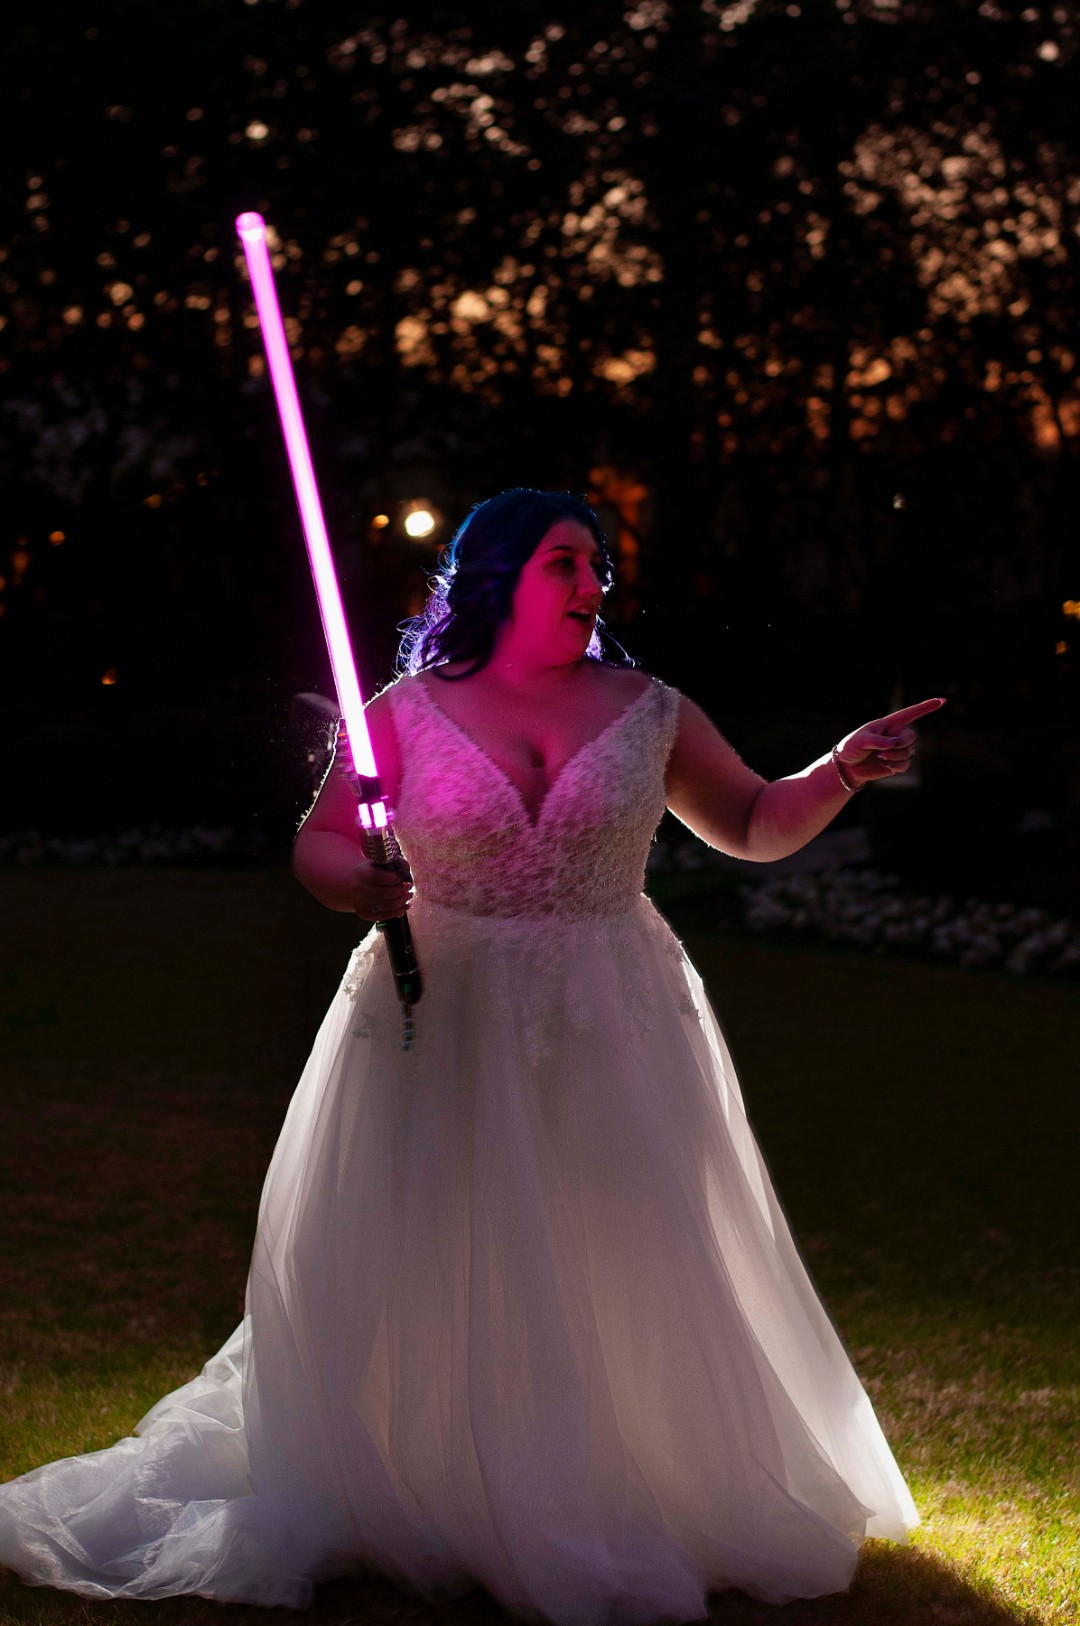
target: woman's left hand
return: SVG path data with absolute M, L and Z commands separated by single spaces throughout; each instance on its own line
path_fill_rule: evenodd
M 865 724 L 839 742 L 836 751 L 845 773 L 856 787 L 877 779 L 886 778 L 905 771 L 910 764 L 916 746 L 916 732 L 910 725 L 920 718 L 937 710 L 947 702 L 942 698 L 934 698 L 902 709 Z

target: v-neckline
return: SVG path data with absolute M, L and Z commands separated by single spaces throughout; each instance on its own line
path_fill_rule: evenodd
M 648 679 L 642 689 L 597 733 L 581 743 L 563 763 L 544 793 L 534 818 L 531 813 L 520 788 L 501 765 L 472 735 L 436 702 L 422 676 L 417 673 L 416 682 L 430 707 L 483 759 L 515 797 L 529 827 L 533 832 L 538 829 L 548 806 L 568 771 L 586 749 L 596 745 L 628 717 L 654 688 L 653 679 Z

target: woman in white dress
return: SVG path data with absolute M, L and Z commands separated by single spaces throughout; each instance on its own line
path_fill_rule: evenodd
M 359 852 L 353 793 L 333 766 L 295 842 L 295 873 L 324 905 L 376 921 L 408 911 L 425 982 L 413 1048 L 402 1050 L 399 1008 L 380 936 L 372 929 L 353 955 L 292 1100 L 263 1190 L 243 1323 L 197 1378 L 158 1403 L 130 1436 L 107 1450 L 50 1464 L 0 1488 L 0 1559 L 25 1579 L 101 1598 L 191 1594 L 304 1608 L 317 1581 L 372 1567 L 433 1598 L 482 1584 L 509 1609 L 566 1626 L 630 1626 L 705 1618 L 707 1592 L 733 1587 L 773 1603 L 845 1589 L 865 1535 L 904 1540 L 918 1516 L 871 1407 L 801 1263 L 748 1124 L 731 1058 L 699 977 L 642 890 L 646 852 L 665 805 L 710 845 L 762 862 L 793 852 L 822 830 L 861 784 L 903 769 L 914 747 L 913 722 L 942 703 L 933 700 L 859 727 L 803 772 L 768 784 L 748 769 L 696 704 L 641 671 L 600 661 L 596 619 L 612 568 L 594 513 L 570 495 L 516 489 L 475 508 L 449 549 L 427 613 L 405 640 L 405 674 L 368 707 L 376 753 L 414 885 L 367 865 Z

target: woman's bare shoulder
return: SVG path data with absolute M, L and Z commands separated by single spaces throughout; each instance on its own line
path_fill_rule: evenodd
M 639 667 L 616 666 L 597 661 L 595 665 L 596 669 L 596 681 L 603 686 L 606 692 L 616 696 L 623 696 L 628 701 L 634 698 L 659 681 Z

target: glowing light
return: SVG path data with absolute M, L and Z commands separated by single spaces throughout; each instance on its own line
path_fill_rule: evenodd
M 116 669 L 109 668 L 105 671 L 102 676 L 100 681 L 103 686 L 112 686 L 116 684 L 118 680 L 118 673 Z
M 261 214 L 248 212 L 239 216 L 235 224 L 243 245 L 283 431 L 341 710 L 345 721 L 354 768 L 360 776 L 374 778 L 377 773 L 352 651 L 297 394 L 285 331 L 275 289 L 266 238 L 266 226 Z
M 388 818 L 385 800 L 379 800 L 372 803 L 361 801 L 358 808 L 358 816 L 363 829 L 369 831 L 373 829 L 386 829 L 388 825 Z
M 380 529 L 387 527 L 390 523 L 390 517 L 384 513 L 379 513 L 374 516 L 371 522 L 373 527 Z
M 1062 607 L 1062 611 L 1064 615 L 1080 620 L 1080 600 L 1070 600 L 1065 601 Z
M 1067 653 L 1069 646 L 1067 642 L 1062 640 L 1055 643 L 1055 653 L 1058 655 L 1063 655 Z
M 66 534 L 61 530 L 55 530 L 49 534 L 48 541 L 55 546 L 61 545 L 66 539 Z
M 421 539 L 430 535 L 436 527 L 436 518 L 427 507 L 418 507 L 406 515 L 404 522 L 404 529 L 409 536 L 414 539 Z
M 245 128 L 245 134 L 252 142 L 261 142 L 266 140 L 270 133 L 269 128 L 266 124 L 258 120 L 252 120 Z
M 366 336 L 361 328 L 355 324 L 351 324 L 344 329 L 335 342 L 335 351 L 342 360 L 351 360 L 362 351 L 366 342 Z

